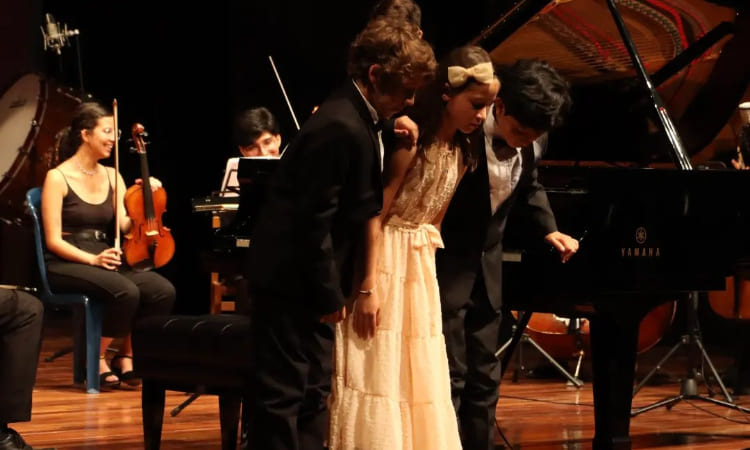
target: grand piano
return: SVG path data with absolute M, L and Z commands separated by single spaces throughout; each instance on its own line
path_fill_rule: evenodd
M 629 429 L 639 323 L 649 311 L 664 302 L 683 299 L 696 292 L 724 289 L 724 281 L 738 261 L 750 256 L 750 244 L 746 231 L 750 225 L 750 172 L 721 169 L 722 149 L 736 147 L 729 123 L 749 84 L 750 64 L 740 49 L 750 43 L 750 11 L 738 1 L 575 0 L 563 2 L 529 0 L 517 2 L 471 41 L 488 49 L 497 63 L 509 63 L 519 57 L 537 57 L 548 60 L 572 80 L 576 111 L 567 126 L 550 136 L 550 147 L 538 173 L 547 190 L 561 230 L 582 240 L 578 254 L 564 266 L 555 252 L 507 236 L 503 247 L 522 249 L 503 264 L 504 307 L 529 312 L 550 312 L 569 317 L 586 317 L 590 320 L 595 417 L 594 449 L 631 449 Z

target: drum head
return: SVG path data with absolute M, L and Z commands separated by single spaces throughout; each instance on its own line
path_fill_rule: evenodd
M 8 173 L 16 160 L 19 156 L 19 152 L 28 151 L 24 146 L 29 144 L 28 140 L 33 131 L 34 123 L 40 104 L 41 85 L 39 76 L 33 74 L 27 74 L 16 81 L 0 99 L 0 173 L 3 177 L 3 184 L 6 178 L 14 176 Z
M 55 82 L 36 74 L 31 73 L 21 76 L 0 98 L 0 177 L 0 213 L 7 217 L 8 210 L 12 210 L 12 214 L 24 217 L 24 199 L 26 191 L 32 187 L 41 186 L 47 171 L 57 164 L 57 134 L 70 123 L 75 109 L 81 101 L 72 89 L 58 87 Z

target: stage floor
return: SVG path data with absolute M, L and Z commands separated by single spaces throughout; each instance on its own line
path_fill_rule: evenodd
M 143 449 L 140 397 L 140 389 L 107 391 L 96 395 L 86 394 L 82 387 L 72 385 L 71 354 L 65 355 L 52 362 L 45 362 L 44 358 L 58 349 L 72 344 L 67 317 L 48 314 L 34 395 L 32 422 L 12 424 L 34 448 L 81 449 Z M 594 430 L 592 385 L 589 381 L 580 389 L 567 386 L 565 380 L 543 366 L 533 350 L 524 351 L 526 366 L 536 367 L 536 374 L 551 372 L 551 377 L 519 376 L 517 383 L 511 380 L 513 367 L 505 374 L 496 416 L 500 428 L 514 449 L 590 449 Z M 682 401 L 670 411 L 662 407 L 637 416 L 631 420 L 631 435 L 634 449 L 750 449 L 750 415 L 704 402 Z M 183 393 L 167 392 L 161 449 L 219 449 L 220 445 L 218 398 L 211 396 L 200 397 L 174 418 L 169 412 L 188 397 Z M 684 375 L 686 359 L 682 350 L 665 364 L 666 375 L 643 388 L 632 403 L 637 407 L 679 394 L 678 378 Z M 638 366 L 638 377 L 644 376 L 670 347 L 661 345 L 640 356 Z M 723 371 L 732 361 L 727 355 L 710 354 L 719 371 Z M 750 407 L 750 394 L 738 399 L 739 406 Z M 701 395 L 707 393 L 705 383 L 699 385 Z M 498 448 L 504 448 L 498 433 L 497 438 Z

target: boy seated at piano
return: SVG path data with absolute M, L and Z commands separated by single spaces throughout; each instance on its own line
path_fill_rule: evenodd
M 236 116 L 233 126 L 233 141 L 242 157 L 265 158 L 279 158 L 281 151 L 281 138 L 279 125 L 273 114 L 266 107 L 257 107 L 244 110 Z M 239 187 L 237 172 L 240 156 L 228 159 L 221 188 L 221 196 L 237 196 Z
M 220 192 L 220 197 L 232 197 L 237 198 L 240 194 L 240 185 L 237 176 L 240 158 L 275 159 L 279 158 L 281 153 L 281 138 L 279 125 L 274 115 L 266 107 L 257 107 L 244 110 L 235 117 L 233 125 L 233 141 L 241 156 L 229 158 L 227 162 Z M 235 292 L 240 303 L 235 305 L 235 310 L 241 312 L 248 302 L 245 291 L 244 278 L 238 274 L 224 274 L 212 273 L 212 296 L 211 313 L 222 312 L 222 298 L 225 292 Z M 245 233 L 243 220 L 247 214 L 247 211 L 224 210 L 220 209 L 214 212 L 213 228 L 219 228 L 217 235 L 238 235 Z

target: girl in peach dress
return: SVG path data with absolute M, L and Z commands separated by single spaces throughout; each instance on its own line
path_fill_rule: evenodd
M 440 65 L 435 79 L 418 93 L 412 110 L 407 113 L 419 126 L 419 138 L 415 146 L 393 150 L 386 159 L 382 214 L 370 221 L 365 275 L 350 315 L 337 326 L 329 446 L 333 450 L 442 450 L 461 448 L 456 417 L 451 400 L 448 363 L 442 329 L 440 300 L 435 271 L 435 252 L 442 244 L 439 225 L 462 174 L 473 167 L 482 146 L 476 135 L 499 88 L 489 55 L 480 47 L 466 46 L 452 51 Z

